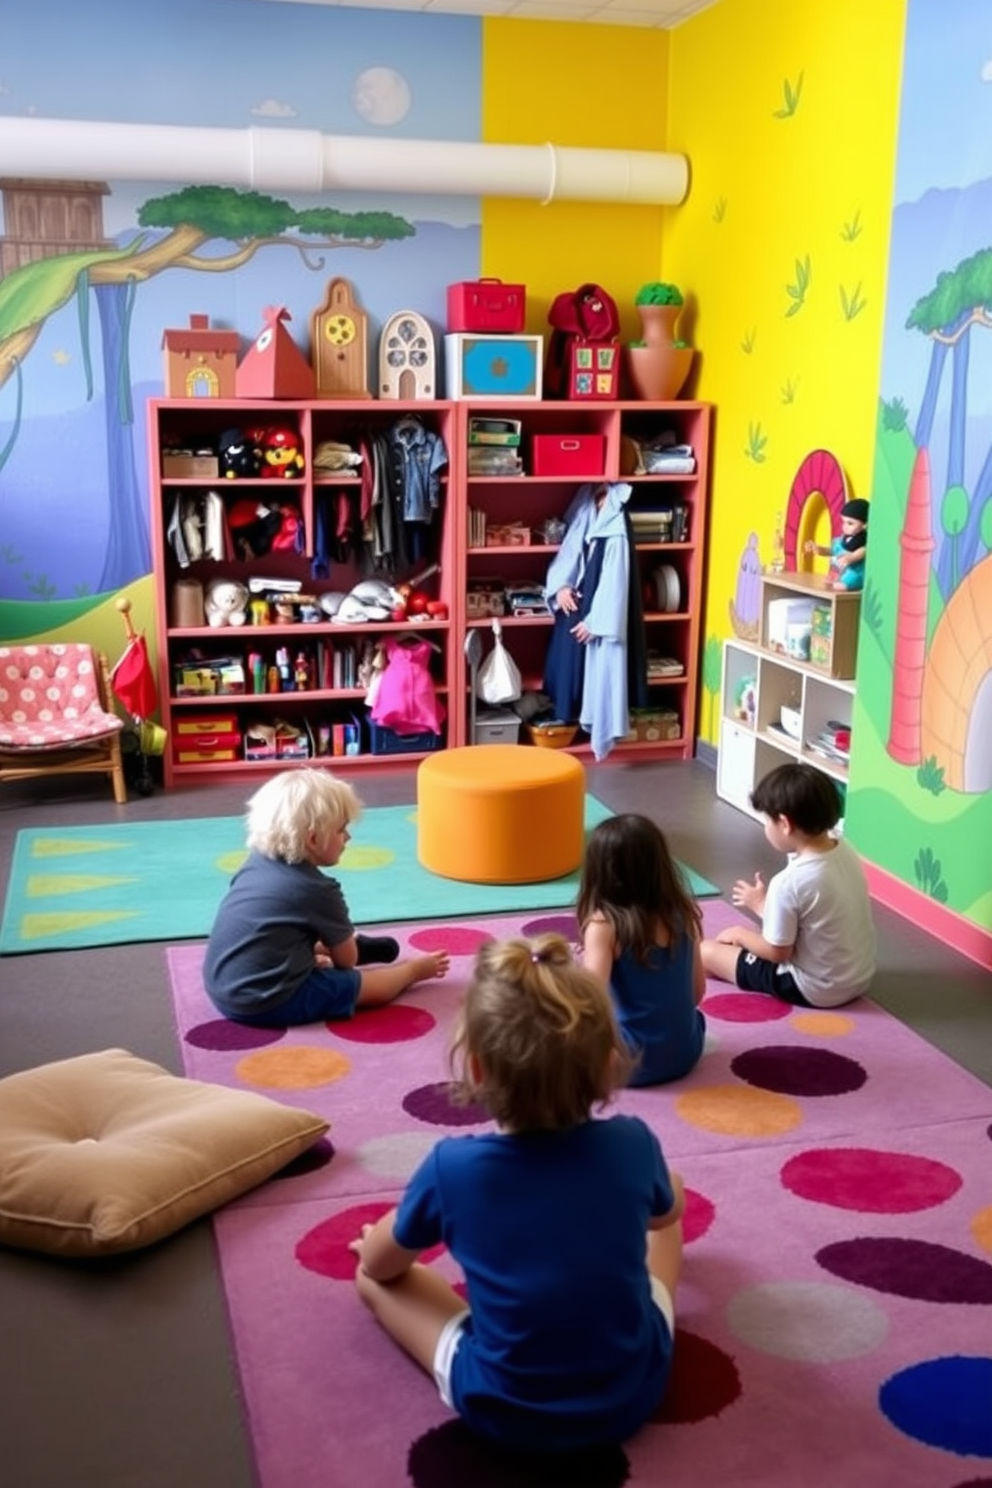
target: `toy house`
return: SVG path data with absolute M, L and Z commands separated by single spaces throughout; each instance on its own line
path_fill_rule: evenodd
M 284 306 L 269 306 L 263 311 L 264 325 L 237 369 L 235 382 L 236 396 L 240 398 L 307 399 L 315 395 L 315 373 L 283 323 L 291 319 L 290 313 Z
M 207 314 L 195 313 L 190 315 L 189 327 L 179 329 L 166 329 L 163 334 L 165 392 L 167 397 L 199 399 L 229 399 L 235 396 L 235 383 L 239 338 L 236 332 L 210 328 Z

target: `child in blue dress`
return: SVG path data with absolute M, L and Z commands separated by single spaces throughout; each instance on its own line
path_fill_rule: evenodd
M 698 1006 L 705 993 L 705 979 L 700 952 L 702 915 L 658 826 L 645 816 L 633 813 L 616 815 L 599 824 L 589 837 L 576 904 L 585 965 L 611 993 L 622 1036 L 635 1059 L 630 1085 L 653 1085 L 678 1079 L 691 1071 L 702 1053 L 706 1022 Z
M 514 1451 L 562 1453 L 620 1441 L 637 1431 L 657 1410 L 670 1373 L 674 1330 L 673 1298 L 681 1266 L 684 1193 L 680 1177 L 670 1174 L 655 1134 L 637 1117 L 592 1118 L 625 1078 L 628 1061 L 605 988 L 574 961 L 563 936 L 486 943 L 478 953 L 451 1058 L 465 1097 L 484 1104 L 498 1124 L 498 1131 L 441 1139 L 414 1174 L 399 1205 L 355 1240 L 357 1293 L 389 1334 L 436 1380 L 441 1397 L 476 1433 Z M 423 1249 L 444 1243 L 464 1272 L 469 1306 L 443 1277 L 417 1260 Z

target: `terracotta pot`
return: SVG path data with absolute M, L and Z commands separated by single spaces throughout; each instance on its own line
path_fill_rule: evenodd
M 663 304 L 645 304 L 636 306 L 642 325 L 642 338 L 649 346 L 662 345 L 669 346 L 676 340 L 675 329 L 676 323 L 683 309 L 683 305 Z
M 664 402 L 676 399 L 688 378 L 694 353 L 692 348 L 661 344 L 625 347 L 623 353 L 625 371 L 633 396 L 647 401 Z M 665 309 L 671 307 L 652 307 Z

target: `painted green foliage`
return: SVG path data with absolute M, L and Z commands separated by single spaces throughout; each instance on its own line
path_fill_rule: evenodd
M 923 847 L 914 860 L 914 875 L 921 890 L 939 903 L 946 904 L 948 897 L 948 888 L 941 875 L 941 863 L 930 847 Z
M 749 425 L 747 446 L 744 452 L 747 458 L 751 459 L 756 463 L 762 463 L 766 459 L 765 448 L 768 437 L 762 434 L 760 423 L 751 421 Z
M 702 668 L 702 679 L 704 688 L 709 697 L 710 727 L 710 734 L 715 738 L 717 730 L 714 715 L 714 706 L 720 692 L 722 677 L 722 647 L 720 639 L 715 635 L 709 635 L 706 640 L 703 651 Z
M 782 107 L 773 111 L 773 117 L 780 119 L 789 119 L 794 116 L 798 108 L 803 87 L 804 73 L 800 71 L 794 85 L 787 78 L 783 82 L 783 94 L 784 102 Z
M 803 308 L 811 280 L 811 264 L 809 254 L 802 260 L 796 259 L 795 263 L 796 273 L 795 283 L 787 283 L 785 287 L 787 294 L 793 302 L 786 310 L 786 317 L 794 316 Z

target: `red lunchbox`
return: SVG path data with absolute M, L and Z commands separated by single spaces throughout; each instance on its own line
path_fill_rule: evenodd
M 501 334 L 516 334 L 522 332 L 525 324 L 526 292 L 525 286 L 520 284 L 507 284 L 495 277 L 474 281 L 464 281 L 447 286 L 447 332 L 463 332 Z

